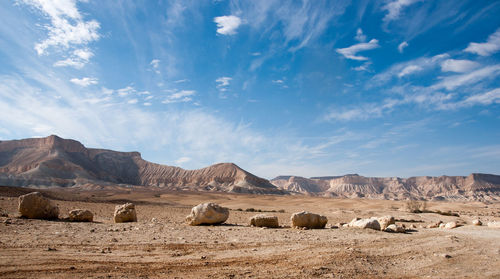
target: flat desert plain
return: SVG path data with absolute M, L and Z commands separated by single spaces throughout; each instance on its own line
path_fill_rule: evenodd
M 81 190 L 75 189 L 53 189 L 41 191 L 60 207 L 60 218 L 68 217 L 68 210 L 79 208 L 91 210 L 94 214 L 94 223 L 74 223 L 63 220 L 55 221 L 20 219 L 17 210 L 18 196 L 34 190 L 22 188 L 0 187 L 0 207 L 6 216 L 0 217 L 0 278 L 7 278 L 500 278 L 500 228 L 472 225 L 471 221 L 479 217 L 484 223 L 500 220 L 500 204 L 436 202 L 426 204 L 432 210 L 457 212 L 461 217 L 447 216 L 430 213 L 417 214 L 405 212 L 405 201 L 355 199 L 340 199 L 300 196 L 274 196 L 214 193 L 170 192 L 140 189 Z M 232 210 L 226 224 L 216 226 L 189 226 L 184 223 L 185 216 L 189 214 L 191 207 L 204 202 L 215 202 Z M 355 217 L 394 215 L 397 224 L 417 227 L 407 233 L 390 233 L 368 229 L 329 228 L 339 222 L 348 222 Z M 304 210 L 328 216 L 327 229 L 303 230 L 290 228 L 290 214 Z M 282 229 L 269 229 L 250 227 L 248 219 L 258 213 L 244 211 L 249 208 L 264 211 L 285 211 L 267 213 L 278 216 Z M 126 202 L 135 202 L 138 219 L 136 223 L 113 223 L 114 206 Z M 454 229 L 424 228 L 437 220 L 462 222 L 466 224 Z

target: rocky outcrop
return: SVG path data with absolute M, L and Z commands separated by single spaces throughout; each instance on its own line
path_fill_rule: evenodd
M 488 174 L 472 174 L 468 176 L 412 177 L 408 178 L 388 177 L 366 177 L 355 174 L 341 176 L 319 177 L 308 178 L 292 176 L 280 176 L 270 181 L 279 188 L 296 193 L 311 195 L 329 196 L 349 198 L 403 199 L 451 200 L 470 201 L 474 200 L 481 201 L 493 201 L 500 200 L 500 176 Z
M 91 211 L 83 209 L 74 209 L 69 212 L 69 221 L 74 222 L 93 222 L 93 214 Z
M 276 216 L 272 216 L 263 214 L 259 214 L 254 216 L 250 218 L 250 225 L 252 226 L 259 227 L 278 228 L 279 226 L 278 217 Z
M 291 219 L 291 223 L 292 227 L 297 228 L 317 229 L 321 229 L 324 228 L 328 221 L 327 217 L 317 214 L 311 213 L 309 212 L 304 211 L 292 214 Z
M 175 190 L 214 191 L 265 194 L 286 194 L 286 191 L 278 189 L 267 180 L 256 176 L 231 163 L 222 163 L 196 170 L 185 170 L 178 167 L 156 164 L 143 160 L 139 152 L 118 152 L 110 150 L 87 148 L 77 141 L 61 138 L 53 135 L 45 138 L 38 138 L 8 141 L 0 141 L 0 185 L 9 186 L 28 186 L 32 185 L 49 186 L 69 186 L 89 184 L 123 184 L 147 186 L 156 186 Z
M 196 206 L 192 208 L 191 213 L 186 218 L 186 222 L 190 225 L 194 226 L 199 225 L 208 225 L 219 224 L 223 223 L 227 220 L 229 216 L 229 212 L 228 208 L 222 207 L 217 204 L 213 203 L 204 203 Z
M 59 214 L 59 208 L 55 205 L 52 204 L 50 200 L 42 196 L 42 194 L 38 192 L 33 192 L 25 195 L 19 196 L 18 210 L 21 216 L 26 218 L 33 219 L 57 219 Z
M 135 207 L 135 205 L 131 203 L 127 203 L 122 205 L 118 205 L 115 207 L 114 218 L 114 222 L 117 223 L 133 222 L 137 222 L 137 217 Z

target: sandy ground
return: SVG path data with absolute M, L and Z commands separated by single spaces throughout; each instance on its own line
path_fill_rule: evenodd
M 91 210 L 95 214 L 93 223 L 78 223 L 22 219 L 17 217 L 17 196 L 26 193 L 27 189 L 0 187 L 0 207 L 9 217 L 0 217 L 0 278 L 7 278 L 500 278 L 500 229 L 472 226 L 469 221 L 479 216 L 484 222 L 500 219 L 500 204 L 434 202 L 428 204 L 428 209 L 458 212 L 461 217 L 445 216 L 431 213 L 417 214 L 404 212 L 405 202 L 400 201 L 337 199 L 297 196 L 267 196 L 203 193 L 172 193 L 156 191 L 126 190 L 102 191 L 51 190 L 45 193 L 61 208 L 60 218 L 64 218 L 71 209 L 82 208 Z M 415 222 L 399 222 L 408 226 L 415 225 L 417 229 L 405 234 L 396 234 L 370 230 L 347 228 L 330 229 L 331 225 L 341 222 L 348 222 L 354 217 L 366 217 L 392 215 L 397 219 L 413 220 Z M 209 201 L 216 202 L 231 209 L 227 225 L 191 227 L 184 224 L 184 219 L 194 205 Z M 312 230 L 289 229 L 291 213 L 306 210 L 325 215 L 329 218 L 328 229 Z M 258 213 L 241 211 L 249 208 L 275 212 L 284 209 L 284 213 L 270 213 L 278 216 L 283 229 L 262 229 L 248 226 L 248 218 Z M 132 200 L 136 205 L 139 222 L 134 223 L 113 224 L 112 219 L 114 206 Z M 462 222 L 466 225 L 451 230 L 419 228 L 437 220 Z

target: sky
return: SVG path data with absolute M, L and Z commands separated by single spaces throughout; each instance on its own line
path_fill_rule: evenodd
M 89 147 L 141 152 L 144 160 L 196 170 L 218 162 L 232 162 L 259 176 L 270 178 L 280 175 L 321 176 L 355 173 L 367 176 L 467 175 L 474 172 L 500 174 L 500 1 L 362 0 L 357 1 L 197 0 L 148 1 L 122 0 L 14 0 L 0 2 L 0 140 L 43 137 L 53 134 L 77 140 Z

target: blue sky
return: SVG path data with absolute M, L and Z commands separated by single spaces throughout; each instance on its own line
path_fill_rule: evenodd
M 146 160 L 193 169 L 219 162 L 233 162 L 258 175 L 268 178 L 283 174 L 314 176 L 353 173 L 372 176 L 467 175 L 472 172 L 500 173 L 500 1 L 451 1 L 397 0 L 375 1 L 134 1 L 19 0 L 0 2 L 0 140 L 55 135 L 80 141 L 87 146 L 126 151 L 139 150 Z

